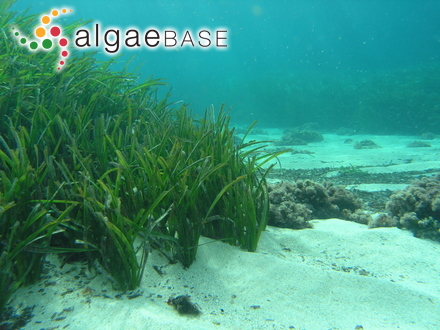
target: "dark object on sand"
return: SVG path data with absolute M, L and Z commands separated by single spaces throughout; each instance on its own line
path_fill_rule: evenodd
M 191 302 L 190 300 L 190 296 L 186 295 L 182 295 L 175 297 L 176 298 L 170 297 L 168 300 L 168 305 L 172 305 L 178 312 L 179 314 L 184 315 L 193 315 L 195 316 L 200 314 L 201 312 L 198 305 Z

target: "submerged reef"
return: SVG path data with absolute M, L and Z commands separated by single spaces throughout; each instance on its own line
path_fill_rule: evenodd
M 296 129 L 292 130 L 289 130 L 285 132 L 281 139 L 274 144 L 279 146 L 294 145 L 306 145 L 312 142 L 320 142 L 324 140 L 323 135 L 315 131 Z
M 297 229 L 308 228 L 312 227 L 308 220 L 317 219 L 337 218 L 349 220 L 359 220 L 361 217 L 357 211 L 361 210 L 363 202 L 352 193 L 331 183 L 326 182 L 322 184 L 308 180 L 299 180 L 294 183 L 286 182 L 268 185 L 270 207 L 268 224 L 279 227 Z M 369 220 L 361 220 L 364 222 Z
M 390 196 L 390 200 L 386 203 L 386 208 L 395 219 L 399 228 L 405 228 L 413 232 L 414 236 L 422 238 L 428 238 L 440 241 L 440 173 L 430 178 L 424 178 L 415 182 L 404 190 L 397 192 Z

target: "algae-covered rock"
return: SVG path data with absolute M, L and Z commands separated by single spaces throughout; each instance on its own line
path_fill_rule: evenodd
M 374 141 L 367 139 L 366 140 L 358 141 L 354 146 L 355 149 L 374 149 L 381 148 L 381 146 L 377 145 Z
M 299 180 L 294 183 L 286 182 L 274 184 L 268 186 L 270 204 L 269 221 L 269 225 L 287 228 L 299 229 L 304 228 L 310 228 L 311 224 L 307 221 L 314 219 L 320 219 L 337 218 L 351 220 L 352 215 L 356 210 L 361 209 L 363 204 L 361 200 L 352 193 L 331 183 L 326 182 L 322 184 L 308 180 Z
M 276 142 L 276 145 L 284 146 L 287 145 L 306 145 L 313 142 L 320 142 L 324 140 L 323 135 L 315 131 L 295 129 L 293 130 L 289 130 L 285 132 L 280 141 Z
M 417 141 L 417 140 L 407 145 L 407 148 L 416 148 L 431 147 L 431 144 L 427 142 L 423 141 Z
M 416 237 L 428 238 L 440 240 L 440 173 L 430 178 L 424 178 L 415 182 L 404 190 L 394 193 L 386 204 L 386 208 L 398 223 L 398 227 L 408 229 L 412 231 Z

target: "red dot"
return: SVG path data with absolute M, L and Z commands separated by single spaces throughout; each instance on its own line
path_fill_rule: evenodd
M 62 51 L 61 54 L 61 56 L 66 57 L 68 56 L 68 52 L 66 51 Z
M 50 30 L 50 34 L 55 37 L 59 36 L 61 32 L 60 28 L 56 26 L 52 27 Z
M 63 38 L 59 40 L 59 42 L 60 46 L 65 47 L 68 43 L 67 39 Z
M 64 61 L 60 61 L 60 65 L 64 65 L 66 63 Z
M 60 68 L 57 69 L 60 70 Z

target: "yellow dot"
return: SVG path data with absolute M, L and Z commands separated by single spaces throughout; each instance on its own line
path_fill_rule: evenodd
M 50 17 L 48 16 L 43 16 L 41 20 L 43 24 L 49 24 L 50 22 Z
M 57 15 L 58 17 L 59 12 L 57 10 L 53 10 L 52 12 L 52 16 L 56 17 Z
M 62 9 L 62 13 L 66 13 L 68 11 L 66 9 Z
M 42 27 L 38 27 L 35 31 L 35 35 L 40 38 L 44 37 L 46 33 L 46 30 Z

